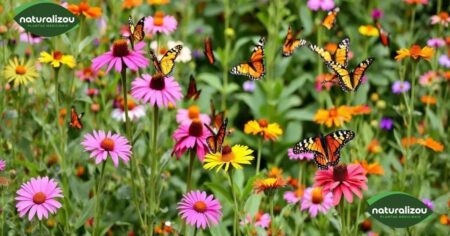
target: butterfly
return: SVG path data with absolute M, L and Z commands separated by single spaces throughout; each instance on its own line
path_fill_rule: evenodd
M 151 58 L 152 56 L 153 63 L 157 71 L 161 73 L 165 76 L 166 76 L 171 74 L 173 70 L 175 65 L 175 61 L 178 56 L 183 48 L 182 45 L 177 45 L 165 53 L 161 59 L 162 60 L 158 60 L 155 54 L 152 50 L 150 50 Z
M 292 55 L 295 49 L 299 47 L 303 46 L 307 43 L 306 40 L 302 39 L 296 39 L 296 38 L 301 32 L 301 30 L 292 35 L 292 32 L 290 25 L 283 45 L 283 56 L 287 57 Z
M 130 34 L 129 39 L 131 44 L 134 45 L 134 42 L 138 42 L 143 40 L 145 35 L 144 30 L 143 32 L 144 26 L 145 17 L 142 17 L 135 26 L 134 23 L 134 22 L 131 16 L 129 16 L 128 21 Z
M 233 67 L 230 72 L 231 74 L 236 75 L 243 75 L 248 77 L 252 80 L 258 80 L 262 79 L 265 73 L 264 58 L 264 49 L 265 39 L 263 36 L 255 46 L 252 52 L 252 54 L 248 62 L 247 63 L 243 63 Z
M 83 124 L 82 124 L 81 120 L 84 114 L 85 113 L 80 113 L 79 115 L 76 111 L 74 106 L 72 106 L 71 111 L 71 120 L 69 124 L 70 127 L 72 128 L 81 129 L 83 128 Z
M 340 155 L 340 151 L 343 146 L 354 138 L 355 134 L 352 130 L 339 130 L 334 132 L 330 133 L 325 136 L 320 135 L 316 137 L 311 138 L 307 138 L 299 142 L 293 147 L 293 151 L 295 154 L 306 153 L 313 153 L 315 162 L 319 169 L 328 169 L 329 166 L 335 166 L 339 163 Z
M 205 125 L 211 133 L 212 135 L 206 138 L 208 148 L 211 153 L 214 153 L 221 152 L 224 140 L 227 134 L 227 129 L 228 119 L 225 118 L 216 133 L 211 127 L 205 124 Z
M 210 116 L 212 124 L 212 129 L 214 130 L 218 130 L 222 124 L 224 120 L 225 113 L 226 112 L 222 111 L 216 114 L 216 111 L 214 103 L 212 99 L 210 101 L 210 106 L 211 114 Z
M 329 30 L 334 27 L 334 26 L 336 22 L 337 14 L 339 13 L 340 9 L 337 7 L 327 13 L 327 15 L 323 20 L 321 24 L 323 26 Z
M 193 75 L 191 75 L 190 78 L 189 84 L 188 88 L 187 93 L 185 96 L 185 100 L 193 99 L 196 100 L 198 99 L 201 93 L 201 90 L 198 90 L 197 87 L 195 79 Z
M 382 28 L 380 23 L 377 22 L 376 25 L 379 32 L 379 37 L 380 41 L 384 46 L 388 47 L 390 42 L 389 35 L 389 33 L 388 33 Z
M 317 54 L 327 63 L 334 61 L 340 65 L 345 68 L 347 68 L 348 62 L 348 55 L 350 42 L 349 38 L 345 38 L 340 42 L 339 42 L 338 46 L 334 54 L 333 55 L 325 49 L 313 44 L 308 45 L 311 50 Z
M 215 60 L 215 58 L 212 49 L 212 40 L 208 37 L 206 37 L 204 41 L 204 53 L 208 60 L 210 64 L 214 64 Z
M 362 77 L 363 77 L 365 72 L 368 68 L 373 62 L 375 58 L 369 58 L 359 63 L 358 65 L 353 71 L 349 72 L 349 70 L 341 65 L 333 61 L 327 63 L 327 66 L 332 69 L 337 76 L 338 74 L 339 84 L 343 90 L 347 92 L 352 91 L 356 91 L 361 84 Z

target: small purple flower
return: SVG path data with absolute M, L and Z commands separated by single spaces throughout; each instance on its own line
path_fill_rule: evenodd
M 248 80 L 244 82 L 243 85 L 243 90 L 247 92 L 251 92 L 250 93 L 254 91 L 255 87 L 255 81 Z
M 376 20 L 382 18 L 384 14 L 382 10 L 378 8 L 376 8 L 372 10 L 371 15 L 374 20 Z
M 434 209 L 434 205 L 432 201 L 430 199 L 424 198 L 423 197 L 422 201 L 426 206 L 432 210 Z
M 392 91 L 395 95 L 396 94 L 402 93 L 407 91 L 411 88 L 411 84 L 407 81 L 395 81 L 392 86 Z
M 328 11 L 334 8 L 335 6 L 335 5 L 333 0 L 308 0 L 307 5 L 308 8 L 314 11 L 318 11 L 320 9 L 326 11 Z
M 380 127 L 381 129 L 390 130 L 393 128 L 393 121 L 392 119 L 387 117 L 383 117 L 380 122 Z
M 449 59 L 448 55 L 444 54 L 445 55 L 441 55 L 438 60 L 440 65 L 441 65 L 447 68 L 450 68 L 450 57 Z
M 439 48 L 443 46 L 445 46 L 446 43 L 444 39 L 440 38 L 432 38 L 427 41 L 427 45 L 434 48 Z
M 203 56 L 203 52 L 201 50 L 197 49 L 196 49 L 192 51 L 192 57 L 196 59 L 202 58 Z

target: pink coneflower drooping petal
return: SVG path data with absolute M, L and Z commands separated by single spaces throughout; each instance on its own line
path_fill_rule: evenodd
M 179 128 L 174 132 L 173 137 L 176 143 L 172 153 L 176 155 L 177 158 L 179 158 L 188 150 L 195 151 L 199 160 L 203 162 L 204 157 L 208 149 L 206 141 L 207 137 L 212 135 L 202 122 L 198 118 L 190 123 L 180 124 Z
M 114 42 L 111 48 L 111 50 L 97 57 L 92 60 L 92 68 L 96 71 L 100 70 L 103 66 L 108 65 L 106 71 L 109 72 L 113 67 L 117 72 L 121 72 L 123 66 L 124 66 L 136 72 L 140 68 L 146 68 L 149 64 L 149 60 L 145 56 L 145 50 L 144 52 L 145 42 L 140 42 L 135 45 L 132 51 L 128 46 L 128 41 L 123 39 L 119 39 Z
M 20 189 L 15 193 L 17 194 L 15 200 L 17 201 L 16 206 L 18 212 L 20 217 L 22 217 L 28 213 L 28 218 L 30 222 L 36 214 L 40 221 L 43 217 L 48 218 L 48 213 L 55 214 L 58 208 L 62 206 L 55 198 L 63 197 L 62 191 L 54 180 L 47 177 L 36 177 L 38 178 L 33 178 L 29 181 L 21 185 Z
M 194 120 L 199 118 L 201 122 L 205 124 L 209 124 L 210 122 L 210 117 L 206 114 L 204 114 L 200 113 L 200 109 L 199 107 L 195 105 L 191 105 L 188 109 L 178 109 L 176 117 L 176 121 L 180 124 L 189 124 Z
M 179 203 L 177 208 L 181 217 L 186 223 L 198 228 L 205 229 L 208 227 L 218 224 L 219 220 L 222 215 L 220 202 L 211 195 L 207 196 L 206 192 L 202 191 L 192 191 L 185 194 Z
M 131 146 L 126 138 L 118 134 L 113 134 L 110 132 L 106 133 L 105 131 L 101 130 L 99 131 L 95 131 L 91 134 L 89 133 L 85 135 L 82 143 L 81 143 L 84 147 L 85 151 L 90 152 L 90 158 L 95 158 L 95 163 L 98 164 L 106 160 L 109 155 L 112 160 L 115 167 L 117 168 L 119 164 L 119 157 L 125 164 L 129 161 L 132 153 L 131 150 Z
M 154 35 L 154 34 L 158 33 L 162 33 L 167 35 L 176 30 L 177 26 L 177 21 L 174 16 L 166 15 L 161 11 L 157 11 L 154 16 L 152 16 L 146 17 L 144 24 L 144 31 L 148 34 Z
M 157 106 L 160 108 L 169 106 L 169 104 L 174 104 L 182 98 L 182 91 L 179 85 L 171 75 L 166 77 L 159 73 L 154 74 L 156 75 L 151 76 L 148 74 L 143 74 L 142 78 L 138 77 L 132 82 L 131 95 L 136 99 L 141 101 L 141 102 L 150 104 L 152 106 Z
M 319 187 L 310 187 L 305 190 L 302 200 L 301 205 L 301 210 L 308 210 L 311 216 L 311 217 L 315 217 L 319 212 L 324 213 L 326 213 L 333 205 L 333 196 L 331 192 L 327 192 L 323 189 Z

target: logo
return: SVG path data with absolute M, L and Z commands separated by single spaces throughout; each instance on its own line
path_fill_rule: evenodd
M 15 21 L 27 31 L 35 35 L 46 37 L 51 37 L 65 33 L 77 27 L 79 23 L 79 19 L 64 7 L 49 1 L 40 1 L 36 2 L 25 4 L 15 9 L 16 16 L 14 18 Z
M 367 211 L 372 217 L 385 224 L 393 228 L 405 228 L 416 224 L 422 221 L 432 214 L 432 210 L 421 201 L 414 197 L 402 192 L 384 192 L 374 196 L 368 200 L 369 207 L 368 207 Z

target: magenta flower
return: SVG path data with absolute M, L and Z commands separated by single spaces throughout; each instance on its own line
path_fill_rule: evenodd
M 382 10 L 378 8 L 374 8 L 376 9 L 373 9 L 371 13 L 372 19 L 377 20 L 383 17 L 383 15 L 384 15 Z
M 136 72 L 139 68 L 144 68 L 149 65 L 149 60 L 144 56 L 145 52 L 144 48 L 146 43 L 140 42 L 134 46 L 134 50 L 130 50 L 128 47 L 128 41 L 121 39 L 115 41 L 112 46 L 111 50 L 97 57 L 92 60 L 92 67 L 96 72 L 102 67 L 108 64 L 106 72 L 108 72 L 114 67 L 117 72 L 121 72 L 123 66 L 127 67 Z
M 176 117 L 176 121 L 180 124 L 191 124 L 192 121 L 198 119 L 203 123 L 205 124 L 209 124 L 210 122 L 210 117 L 206 114 L 204 114 L 200 113 L 200 109 L 199 107 L 195 105 L 191 105 L 188 109 L 178 109 Z
M 294 160 L 304 160 L 302 159 L 310 160 L 314 158 L 314 154 L 312 153 L 302 153 L 296 154 L 294 153 L 292 148 L 289 148 L 288 151 L 288 155 L 289 159 Z
M 0 171 L 3 171 L 6 167 L 6 162 L 5 161 L 0 159 Z
M 450 59 L 448 55 L 446 54 L 444 54 L 440 56 L 438 60 L 439 64 L 447 68 L 450 68 Z
M 255 227 L 267 228 L 270 226 L 271 220 L 270 215 L 261 211 L 258 211 L 253 220 L 250 214 L 247 214 L 245 218 L 240 223 L 241 225 L 254 224 Z
M 16 207 L 20 217 L 22 217 L 28 213 L 28 218 L 30 222 L 36 214 L 40 221 L 43 217 L 48 219 L 48 213 L 55 214 L 58 208 L 63 206 L 54 198 L 63 197 L 62 191 L 54 180 L 47 177 L 36 177 L 38 178 L 33 178 L 28 182 L 21 185 L 20 189 L 16 192 L 17 196 L 15 198 L 17 202 Z
M 391 88 L 393 93 L 396 94 L 407 92 L 411 87 L 411 84 L 407 81 L 396 81 L 392 84 L 392 88 Z
M 318 11 L 320 9 L 326 11 L 328 11 L 334 8 L 335 6 L 335 5 L 333 0 L 308 0 L 307 5 L 308 8 L 314 11 Z
M 131 150 L 131 146 L 126 138 L 118 134 L 111 134 L 111 132 L 106 133 L 106 132 L 102 130 L 98 131 L 93 130 L 93 134 L 86 134 L 82 143 L 81 143 L 84 147 L 85 151 L 90 152 L 90 158 L 96 157 L 95 163 L 98 164 L 101 162 L 106 160 L 109 155 L 112 160 L 115 167 L 117 168 L 119 164 L 119 157 L 124 163 L 128 162 L 132 154 Z
M 438 48 L 445 46 L 446 44 L 445 40 L 441 38 L 432 38 L 427 41 L 427 44 L 429 47 Z
M 20 33 L 20 41 L 23 42 L 31 44 L 38 44 L 42 42 L 43 40 L 43 38 L 39 36 L 29 33 L 25 32 L 21 32 L 23 33 Z
M 422 201 L 426 206 L 432 210 L 434 209 L 434 205 L 432 201 L 429 199 L 425 198 L 423 199 L 422 200 Z
M 143 74 L 142 78 L 138 77 L 132 82 L 131 94 L 134 98 L 139 100 L 144 103 L 148 103 L 152 106 L 167 107 L 171 104 L 173 105 L 182 98 L 182 91 L 179 85 L 171 75 L 166 77 L 158 73 L 152 76 L 148 74 Z
M 394 123 L 392 119 L 388 117 L 383 117 L 380 122 L 380 128 L 386 130 L 391 130 L 393 127 Z
M 352 192 L 360 198 L 362 197 L 362 190 L 367 190 L 367 179 L 365 170 L 358 164 L 351 164 L 347 166 L 345 165 L 341 165 L 325 170 L 318 170 L 315 175 L 315 182 L 314 186 L 318 186 L 322 187 L 325 192 L 331 191 L 333 195 L 333 205 L 338 205 L 343 194 L 347 201 L 351 203 L 353 201 L 353 197 Z
M 299 187 L 294 191 L 286 191 L 283 196 L 283 199 L 290 204 L 295 204 L 299 202 L 304 194 L 304 187 L 302 186 L 300 187 Z
M 209 227 L 217 224 L 222 215 L 220 202 L 211 195 L 207 196 L 206 192 L 202 191 L 192 191 L 185 194 L 182 199 L 178 204 L 177 208 L 182 219 L 187 223 L 195 227 L 204 229 L 208 226 Z
M 147 34 L 149 34 L 153 35 L 157 33 L 163 33 L 167 35 L 176 30 L 177 26 L 177 21 L 174 16 L 166 15 L 161 11 L 157 11 L 154 16 L 152 16 L 146 17 L 144 24 L 144 29 Z
M 319 187 L 310 187 L 305 190 L 302 200 L 301 205 L 301 210 L 308 210 L 311 217 L 315 217 L 319 212 L 324 213 L 326 213 L 333 205 L 333 194 L 330 192 L 323 189 Z
M 176 143 L 172 152 L 173 155 L 174 153 L 178 159 L 188 150 L 195 151 L 199 160 L 203 162 L 204 157 L 208 149 L 206 141 L 207 137 L 211 136 L 210 132 L 204 125 L 200 120 L 195 120 L 188 124 L 189 123 L 180 124 L 179 128 L 174 132 L 173 137 Z

